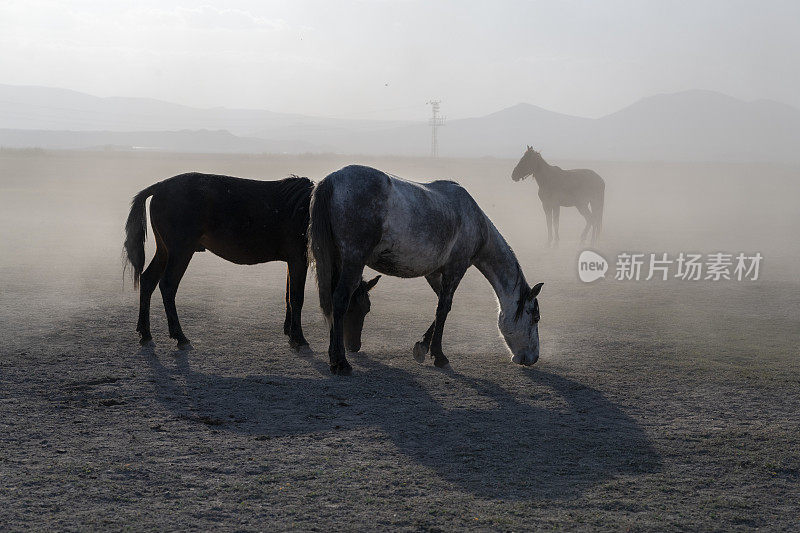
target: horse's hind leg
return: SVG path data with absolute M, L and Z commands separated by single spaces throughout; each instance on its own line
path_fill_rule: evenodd
M 586 224 L 581 234 L 581 243 L 585 242 L 585 240 L 589 231 L 593 226 L 593 215 L 589 209 L 588 204 L 578 204 L 576 206 L 581 215 L 585 218 Z
M 163 277 L 159 284 L 163 300 L 169 328 L 170 337 L 177 340 L 178 349 L 191 349 L 191 344 L 182 331 L 179 321 L 175 304 L 175 298 L 179 284 L 184 274 L 194 252 L 194 245 L 171 246 Z
M 352 375 L 352 367 L 346 359 L 344 341 L 344 316 L 348 308 L 350 300 L 361 279 L 364 267 L 363 263 L 345 262 L 342 267 L 336 287 L 333 293 L 332 310 L 332 319 L 329 350 L 330 369 L 333 374 L 342 375 Z
M 288 333 L 290 346 L 295 349 L 300 350 L 308 347 L 308 343 L 303 334 L 301 322 L 301 314 L 304 298 L 304 294 L 307 271 L 307 263 L 304 257 L 289 262 L 288 267 L 288 276 L 287 280 L 289 292 L 287 306 L 288 311 L 289 327 Z
M 419 363 L 424 363 L 427 354 L 429 350 L 432 336 L 435 328 L 436 320 L 434 320 L 424 334 L 422 340 L 414 344 L 413 353 L 415 360 Z M 437 295 L 437 297 L 440 293 L 442 284 L 442 275 L 439 273 L 426 276 L 426 280 Z
M 142 274 L 140 278 L 140 299 L 139 316 L 136 331 L 140 333 L 141 337 L 140 342 L 141 346 L 153 346 L 150 328 L 150 310 L 151 296 L 163 273 L 167 262 L 167 252 L 163 243 L 156 235 L 156 242 L 157 246 L 155 254 L 149 265 Z
M 600 234 L 602 227 L 602 214 L 598 213 L 598 209 L 593 209 L 593 215 L 592 234 L 591 241 L 594 246 Z

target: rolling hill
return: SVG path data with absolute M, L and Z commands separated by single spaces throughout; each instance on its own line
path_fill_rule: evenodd
M 331 119 L 259 110 L 215 108 L 201 109 L 145 98 L 101 98 L 65 89 L 0 85 L 0 146 L 87 149 L 103 146 L 121 149 L 158 149 L 171 151 L 250 152 L 328 152 L 378 154 L 424 155 L 428 154 L 430 130 L 426 123 L 414 122 Z M 533 144 L 549 157 L 577 159 L 703 161 L 759 161 L 800 162 L 800 109 L 766 99 L 749 102 L 711 91 L 694 90 L 648 97 L 607 116 L 593 119 L 560 114 L 524 102 L 482 117 L 451 120 L 440 130 L 440 155 L 456 157 L 471 156 L 517 157 L 526 144 Z

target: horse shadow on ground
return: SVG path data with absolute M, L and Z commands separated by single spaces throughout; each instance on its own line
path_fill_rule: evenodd
M 215 429 L 268 438 L 333 431 L 377 428 L 407 459 L 430 469 L 443 479 L 479 497 L 516 500 L 573 498 L 597 484 L 618 476 L 639 476 L 660 471 L 661 460 L 642 427 L 599 391 L 553 373 L 527 369 L 520 373 L 532 395 L 515 395 L 490 380 L 448 372 L 444 387 L 466 387 L 474 397 L 486 399 L 483 405 L 445 406 L 407 371 L 384 364 L 363 354 L 352 358 L 358 375 L 346 379 L 330 377 L 327 363 L 315 358 L 303 358 L 323 377 L 303 378 L 274 375 L 230 377 L 193 371 L 185 354 L 176 354 L 174 366 L 164 366 L 155 354 L 147 358 L 155 382 L 157 399 L 180 417 L 208 424 Z M 547 394 L 549 401 L 536 401 Z

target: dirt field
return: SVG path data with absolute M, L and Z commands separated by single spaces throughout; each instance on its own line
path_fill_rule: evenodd
M 565 167 L 590 166 L 607 180 L 605 237 L 597 249 L 610 259 L 621 250 L 647 252 L 761 252 L 765 259 L 756 282 L 617 281 L 579 282 L 575 268 L 582 222 L 574 209 L 562 210 L 562 245 L 556 250 L 545 248 L 544 219 L 533 182 L 511 183 L 513 160 L 439 160 L 321 156 L 234 156 L 92 153 L 3 152 L 0 162 L 0 529 L 151 529 L 454 530 L 604 529 L 797 530 L 800 513 L 800 245 L 799 170 L 769 165 L 693 165 L 555 161 Z M 453 372 L 415 364 L 410 350 L 434 316 L 435 297 L 423 280 L 382 279 L 374 291 L 361 354 L 349 356 L 355 375 L 336 379 L 327 372 L 326 331 L 312 283 L 307 287 L 304 327 L 316 355 L 298 358 L 282 336 L 284 264 L 237 267 L 208 253 L 196 254 L 178 292 L 178 310 L 195 352 L 174 353 L 158 294 L 153 300 L 154 357 L 139 353 L 135 329 L 137 298 L 129 282 L 122 284 L 122 228 L 131 196 L 151 182 L 191 169 L 275 180 L 292 172 L 316 179 L 350 162 L 366 163 L 412 179 L 454 178 L 470 190 L 516 250 L 530 282 L 545 281 L 541 304 L 542 359 L 531 369 L 512 365 L 496 329 L 496 304 L 489 284 L 473 268 L 458 290 L 443 341 Z

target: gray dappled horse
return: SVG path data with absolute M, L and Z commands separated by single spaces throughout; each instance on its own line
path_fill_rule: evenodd
M 191 349 L 191 344 L 181 328 L 175 304 L 178 286 L 194 253 L 207 250 L 235 264 L 256 264 L 274 261 L 287 262 L 285 332 L 292 348 L 302 351 L 310 351 L 301 326 L 301 313 L 307 269 L 307 238 L 310 196 L 314 184 L 309 179 L 294 176 L 278 181 L 264 181 L 209 174 L 187 173 L 170 178 L 147 187 L 134 197 L 126 224 L 125 254 L 133 269 L 134 286 L 140 286 L 140 307 L 137 328 L 142 346 L 154 348 L 150 327 L 150 306 L 151 296 L 156 286 L 160 288 L 167 317 L 170 337 L 176 340 L 179 349 Z M 349 320 L 362 322 L 369 307 L 368 291 L 377 279 L 368 284 L 362 281 L 358 286 L 347 314 Z M 151 196 L 150 217 L 156 244 L 155 255 L 146 270 L 144 245 L 147 229 L 145 202 Z
M 532 174 L 539 187 L 539 195 L 545 212 L 548 232 L 548 247 L 553 241 L 557 245 L 559 238 L 559 223 L 560 207 L 576 207 L 586 221 L 586 225 L 581 235 L 581 242 L 584 242 L 590 229 L 592 230 L 591 243 L 595 243 L 602 229 L 605 182 L 597 173 L 589 169 L 580 169 L 564 170 L 557 166 L 550 165 L 544 160 L 539 152 L 528 146 L 526 151 L 512 172 L 512 179 L 517 182 Z
M 353 324 L 345 314 L 351 295 L 357 290 L 365 265 L 385 274 L 408 278 L 424 276 L 438 297 L 435 319 L 413 351 L 416 360 L 422 364 L 429 349 L 437 367 L 448 367 L 448 360 L 441 350 L 443 328 L 457 286 L 469 267 L 474 264 L 492 285 L 500 305 L 498 326 L 516 364 L 532 365 L 539 357 L 539 308 L 537 298 L 543 284 L 530 287 L 512 250 L 487 216 L 464 188 L 452 181 L 418 183 L 404 180 L 369 167 L 352 165 L 330 174 L 317 185 L 312 193 L 309 236 L 309 246 L 316 264 L 321 307 L 330 325 L 329 359 L 333 374 L 349 375 L 352 369 L 345 356 L 345 346 L 351 344 L 353 335 L 360 332 L 363 322 Z

